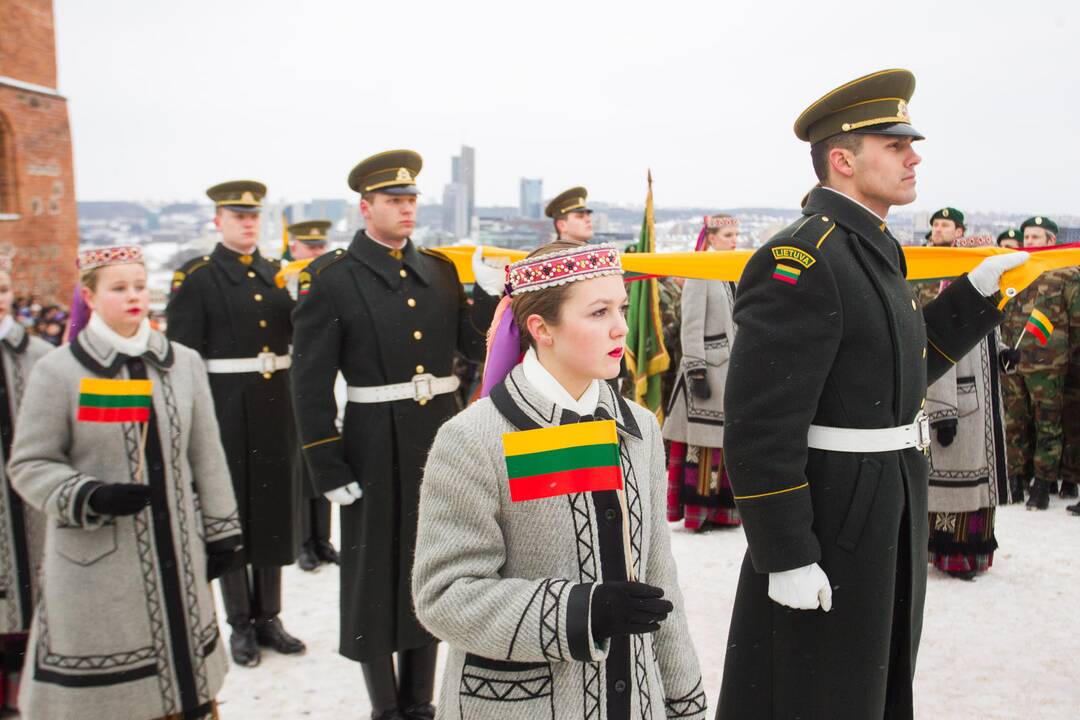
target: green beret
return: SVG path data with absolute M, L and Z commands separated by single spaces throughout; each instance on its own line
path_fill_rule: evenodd
M 287 227 L 287 231 L 296 241 L 314 244 L 325 243 L 327 240 L 327 235 L 332 223 L 327 220 L 311 220 L 291 224 Z
M 586 204 L 588 194 L 586 188 L 578 186 L 564 191 L 548 203 L 545 210 L 545 216 L 555 219 L 562 217 L 571 212 L 581 212 L 592 213 Z
M 261 201 L 266 196 L 267 188 L 263 183 L 249 180 L 238 180 L 217 184 L 206 191 L 207 196 L 215 203 L 216 207 L 223 207 L 237 212 L 248 213 L 258 213 L 261 209 Z
M 997 236 L 997 242 L 1000 246 L 1001 241 L 1007 239 L 1012 239 L 1022 243 L 1022 233 L 1014 229 L 1009 229 L 1004 231 Z
M 353 168 L 348 177 L 348 186 L 357 193 L 377 192 L 396 195 L 418 195 L 419 191 L 415 184 L 415 180 L 422 167 L 423 161 L 419 154 L 410 150 L 396 150 L 379 153 L 363 160 Z
M 939 219 L 951 220 L 959 227 L 965 227 L 964 214 L 957 209 L 948 207 L 937 210 L 931 217 L 930 222 Z
M 1034 216 L 1026 220 L 1021 224 L 1020 229 L 1021 234 L 1029 227 L 1035 227 L 1042 228 L 1048 232 L 1056 236 L 1059 234 L 1059 229 L 1057 224 L 1052 220 L 1046 217 L 1040 216 Z
M 812 144 L 836 135 L 852 132 L 856 133 L 907 136 L 920 141 L 924 137 L 911 126 L 908 105 L 915 88 L 915 77 L 909 70 L 889 69 L 861 77 L 831 91 L 810 105 L 796 120 L 794 130 L 797 137 Z

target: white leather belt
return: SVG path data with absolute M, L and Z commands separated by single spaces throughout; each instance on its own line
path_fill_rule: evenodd
M 408 382 L 378 386 L 347 386 L 347 398 L 349 402 L 360 403 L 378 403 L 409 399 L 423 404 L 438 395 L 454 392 L 461 385 L 458 376 L 436 377 L 428 373 L 416 375 Z
M 929 421 L 925 413 L 920 411 L 912 424 L 893 428 L 873 429 L 853 429 L 811 425 L 808 434 L 808 447 L 816 449 L 841 452 L 864 453 L 884 452 L 914 448 L 924 451 L 930 446 L 931 439 Z
M 273 373 L 280 370 L 288 369 L 291 365 L 291 355 L 280 356 L 270 352 L 264 352 L 253 358 L 210 359 L 206 361 L 207 372 L 217 374 L 227 374 L 252 372 L 259 373 Z

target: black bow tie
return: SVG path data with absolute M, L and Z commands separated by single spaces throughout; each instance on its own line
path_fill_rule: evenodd
M 604 406 L 598 406 L 595 410 L 593 414 L 589 414 L 578 416 L 571 411 L 566 411 L 570 414 L 569 422 L 579 422 L 579 423 L 613 419 Z M 576 416 L 576 420 L 572 419 Z

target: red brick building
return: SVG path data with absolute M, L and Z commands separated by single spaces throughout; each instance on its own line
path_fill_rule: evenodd
M 16 295 L 35 293 L 45 302 L 69 302 L 76 275 L 74 260 L 78 242 L 77 213 L 72 163 L 72 150 L 66 99 L 58 93 L 53 12 L 52 0 L 0 0 L 0 248 L 15 248 L 14 281 Z

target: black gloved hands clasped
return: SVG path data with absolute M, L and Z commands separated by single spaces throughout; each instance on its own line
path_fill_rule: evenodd
M 1000 351 L 999 356 L 999 360 L 1003 371 L 1010 374 L 1016 371 L 1021 359 L 1021 353 L 1019 349 L 1013 348 L 1008 348 Z
M 104 484 L 93 490 L 87 502 L 91 510 L 98 515 L 124 516 L 136 514 L 150 503 L 151 497 L 151 489 L 148 485 L 130 483 Z
M 938 444 L 942 447 L 946 447 L 950 446 L 956 437 L 958 426 L 958 419 L 954 418 L 945 418 L 931 423 L 931 428 L 935 431 Z
M 699 399 L 706 400 L 711 397 L 711 390 L 707 382 L 705 369 L 695 369 L 687 372 L 687 378 L 692 393 Z
M 591 618 L 593 639 L 598 643 L 617 635 L 641 634 L 655 632 L 674 607 L 670 601 L 662 599 L 664 592 L 661 588 L 638 582 L 603 582 L 594 589 L 591 602 Z

